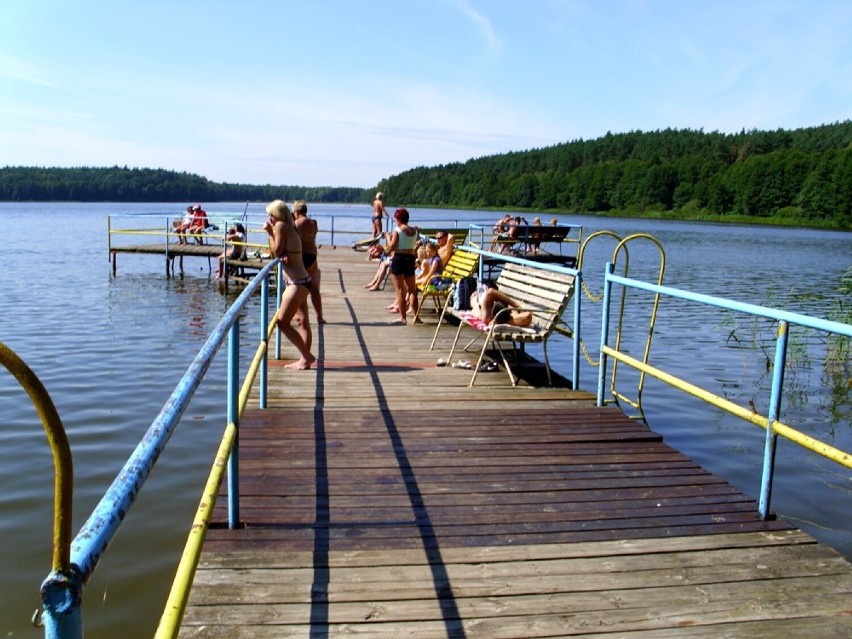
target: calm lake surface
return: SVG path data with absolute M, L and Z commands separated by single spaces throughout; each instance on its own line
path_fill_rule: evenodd
M 120 255 L 117 276 L 113 277 L 107 251 L 107 215 L 157 213 L 178 215 L 187 204 L 0 204 L 0 218 L 12 252 L 0 273 L 3 295 L 0 340 L 18 353 L 45 383 L 68 432 L 75 463 L 74 532 L 78 530 L 139 441 L 238 290 L 224 294 L 210 276 L 205 261 L 188 259 L 183 277 L 165 278 L 162 257 Z M 88 637 L 152 637 L 225 420 L 225 355 L 221 352 L 136 503 L 84 591 L 84 620 Z M 560 221 L 584 225 L 584 235 L 606 228 L 623 235 L 646 231 L 662 241 L 667 257 L 666 285 L 827 318 L 844 298 L 837 290 L 844 270 L 852 265 L 852 234 L 831 232 L 560 215 Z M 53 465 L 41 424 L 25 393 L 5 370 L 0 371 L 0 515 L 0 553 L 6 566 L 0 579 L 0 636 L 39 636 L 28 621 L 40 603 L 38 589 L 51 567 Z M 771 380 L 765 366 L 775 347 L 772 325 L 705 308 L 662 300 L 650 363 L 745 406 L 750 400 L 765 415 Z M 674 447 L 753 497 L 758 494 L 762 459 L 763 430 L 712 409 L 654 380 L 648 380 L 643 398 L 649 425 Z M 852 558 L 852 478 L 848 471 L 779 439 L 773 510 Z M 825 338 L 799 330 L 787 373 L 782 419 L 844 450 L 852 450 L 849 361 L 825 367 Z M 310 213 L 328 230 L 330 215 L 335 215 L 335 229 L 368 232 L 370 211 L 367 206 L 311 205 Z M 431 226 L 448 219 L 493 223 L 498 212 L 412 210 L 412 223 Z M 605 242 L 589 253 L 584 274 L 594 292 L 600 290 L 600 272 L 613 247 Z M 654 253 L 650 245 L 630 251 L 631 276 L 652 278 Z M 583 334 L 592 351 L 598 343 L 599 308 L 585 301 Z M 555 368 L 568 374 L 570 351 L 562 346 L 550 350 Z M 580 387 L 594 391 L 598 372 L 583 361 Z M 246 204 L 207 205 L 208 214 L 242 214 Z M 647 323 L 624 346 L 640 357 Z M 249 314 L 241 329 L 256 336 L 257 312 Z M 161 225 L 165 217 L 135 225 L 147 227 Z M 637 302 L 633 312 L 639 317 L 648 303 Z M 248 213 L 261 213 L 264 207 L 253 203 Z M 350 245 L 353 236 L 338 238 L 337 244 Z M 625 371 L 626 393 L 632 380 Z

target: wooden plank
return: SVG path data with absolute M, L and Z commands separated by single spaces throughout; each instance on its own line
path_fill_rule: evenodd
M 433 330 L 430 326 L 390 327 L 385 307 L 393 292 L 368 293 L 361 286 L 376 268 L 350 252 L 320 251 L 326 325 L 314 329 L 314 346 L 321 363 L 315 370 L 295 372 L 270 361 L 270 409 L 246 411 L 240 424 L 241 516 L 246 528 L 228 531 L 224 498 L 217 501 L 180 637 L 468 637 L 501 639 L 523 637 L 845 637 L 852 636 L 852 569 L 848 561 L 783 520 L 761 521 L 754 500 L 669 447 L 656 432 L 611 408 L 596 409 L 592 393 L 538 387 L 525 380 L 512 389 L 504 375 L 484 374 L 482 387 L 466 388 L 470 371 L 435 367 L 435 358 L 449 350 L 450 331 L 428 352 Z

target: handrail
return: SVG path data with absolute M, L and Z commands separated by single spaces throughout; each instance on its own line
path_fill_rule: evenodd
M 238 422 L 230 421 L 227 425 L 199 503 L 164 611 L 155 635 L 155 639 L 168 639 L 177 636 L 187 606 L 190 589 L 193 582 L 203 544 L 212 518 L 219 488 L 238 436 Z M 261 342 L 249 367 L 239 395 L 237 416 L 240 420 L 248 403 L 249 395 L 255 379 L 265 361 L 269 339 L 275 327 L 275 321 L 267 325 L 262 318 L 261 325 Z
M 178 236 L 172 229 L 170 221 L 180 216 L 179 212 L 172 213 L 164 212 L 117 214 L 108 215 L 107 225 L 108 251 L 112 248 L 111 241 L 112 235 L 150 235 L 161 237 L 165 235 L 167 243 L 169 238 Z M 338 236 L 355 236 L 363 238 L 368 235 L 367 231 L 341 229 L 337 223 L 338 219 L 363 221 L 364 217 L 360 215 L 321 212 L 312 215 L 318 222 L 323 221 L 320 225 L 320 234 L 330 237 L 328 244 L 335 245 Z M 260 232 L 265 215 L 249 213 L 221 213 L 214 211 L 208 211 L 208 219 L 229 223 L 239 221 L 246 225 L 247 234 Z M 481 245 L 485 234 L 485 222 L 477 222 L 456 218 L 433 218 L 428 221 L 429 227 L 461 228 L 465 226 L 478 231 Z M 146 219 L 166 220 L 163 227 L 119 229 L 114 227 L 112 218 L 127 218 L 135 220 Z M 567 236 L 562 243 L 581 243 L 583 226 L 574 224 L 560 224 L 559 227 L 568 227 L 572 230 L 578 230 L 578 236 Z M 253 218 L 261 222 L 255 228 L 250 228 L 250 222 Z M 390 229 L 391 221 L 385 220 L 386 226 Z M 217 238 L 221 239 L 225 236 L 217 234 Z M 490 221 L 488 227 L 490 233 Z
M 666 258 L 662 244 L 654 237 L 646 233 L 636 233 L 628 236 L 620 240 L 613 251 L 612 263 L 616 264 L 620 255 L 624 254 L 624 266 L 622 272 L 623 277 L 627 277 L 629 270 L 629 254 L 628 247 L 632 242 L 641 241 L 650 242 L 659 254 L 659 260 L 656 284 L 661 285 L 665 274 Z M 616 402 L 624 402 L 639 411 L 638 419 L 645 419 L 642 403 L 642 397 L 644 388 L 645 374 L 641 371 L 637 384 L 635 400 L 616 390 L 617 370 L 617 361 L 613 363 L 610 391 Z M 642 363 L 647 364 L 649 358 L 659 304 L 659 293 L 654 298 L 652 310 L 649 319 Z M 624 313 L 626 306 L 626 299 L 628 288 L 624 287 L 621 292 L 619 311 L 618 327 L 616 337 L 615 350 L 619 350 L 623 331 Z M 600 372 L 605 373 L 603 367 Z
M 614 265 L 611 261 L 605 266 L 604 281 L 604 310 L 602 314 L 600 370 L 597 399 L 598 406 L 603 405 L 603 382 L 606 363 L 608 357 L 648 374 L 678 389 L 688 393 L 735 416 L 766 429 L 758 513 L 765 519 L 772 516 L 770 512 L 771 493 L 774 478 L 776 438 L 780 435 L 802 447 L 848 468 L 852 468 L 852 455 L 806 434 L 780 421 L 780 412 L 789 330 L 792 325 L 852 337 L 852 325 L 813 317 L 789 311 L 745 303 L 641 281 L 614 274 Z M 699 303 L 777 321 L 778 327 L 772 381 L 767 416 L 760 415 L 713 394 L 708 391 L 632 358 L 607 344 L 610 290 L 614 284 L 668 297 Z
M 65 611 L 72 609 L 79 598 L 73 588 L 68 588 L 71 569 L 70 553 L 71 541 L 73 482 L 73 461 L 70 447 L 63 424 L 49 395 L 40 380 L 24 361 L 4 343 L 0 342 L 0 361 L 9 371 L 28 394 L 43 424 L 54 460 L 54 515 L 51 583 L 56 586 L 42 590 L 42 597 L 58 609 Z M 38 610 L 33 622 L 38 624 Z
M 75 639 L 83 636 L 81 601 L 83 588 L 134 502 L 157 460 L 164 449 L 226 337 L 230 341 L 228 374 L 229 396 L 228 429 L 238 426 L 238 418 L 230 405 L 235 392 L 239 347 L 239 317 L 252 296 L 260 287 L 262 294 L 261 314 L 265 336 L 272 329 L 266 325 L 269 277 L 279 260 L 269 262 L 244 289 L 209 336 L 142 439 L 70 545 L 70 557 L 66 571 L 51 573 L 42 585 L 45 635 L 48 639 Z M 268 339 L 264 338 L 258 348 L 265 362 Z M 231 476 L 229 487 L 235 486 L 239 478 Z M 230 463 L 235 464 L 235 454 L 230 454 Z M 256 373 L 258 366 L 252 366 L 252 376 Z M 230 446 L 237 446 L 235 438 Z

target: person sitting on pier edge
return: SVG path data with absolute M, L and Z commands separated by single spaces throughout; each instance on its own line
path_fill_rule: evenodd
M 196 204 L 192 206 L 193 215 L 193 219 L 191 224 L 188 229 L 189 235 L 193 235 L 197 244 L 203 244 L 204 242 L 203 236 L 204 230 L 208 227 L 209 223 L 206 212 L 202 208 L 200 205 Z
M 403 208 L 395 210 L 394 217 L 397 225 L 389 236 L 386 250 L 392 254 L 390 271 L 396 292 L 396 304 L 401 318 L 393 323 L 407 325 L 406 314 L 410 303 L 412 311 L 417 316 L 417 289 L 415 283 L 415 247 L 419 234 L 417 229 L 409 226 L 409 212 Z
M 282 294 L 281 304 L 277 312 L 277 323 L 280 331 L 296 348 L 300 355 L 299 360 L 286 366 L 286 368 L 297 370 L 309 369 L 316 361 L 307 344 L 311 342 L 310 327 L 307 311 L 307 302 L 311 287 L 311 278 L 304 266 L 302 255 L 302 247 L 299 235 L 295 228 L 292 214 L 284 201 L 276 199 L 265 207 L 269 217 L 263 227 L 267 233 L 270 253 L 275 257 L 280 258 L 286 281 L 286 285 Z M 298 329 L 290 324 L 295 317 Z
M 511 215 L 507 213 L 499 220 L 494 224 L 493 231 L 494 236 L 488 250 L 494 252 L 496 248 L 502 246 L 499 241 L 506 239 L 512 220 Z
M 194 218 L 192 205 L 187 207 L 186 212 L 181 220 L 173 222 L 173 226 L 178 237 L 178 244 L 188 244 L 186 234 L 192 223 Z
M 320 290 L 320 280 L 321 274 L 317 263 L 318 251 L 316 241 L 318 226 L 316 221 L 308 217 L 308 210 L 307 203 L 302 200 L 296 200 L 293 205 L 294 224 L 302 242 L 303 256 L 303 262 L 312 280 L 310 298 L 316 314 L 318 324 L 326 324 L 322 310 L 322 302 Z M 308 343 L 309 350 L 312 345 Z
M 228 230 L 225 240 L 227 246 L 225 250 L 218 256 L 219 264 L 216 277 L 218 279 L 224 276 L 224 265 L 226 261 L 233 262 L 243 259 L 246 249 L 245 245 L 246 237 L 245 228 L 241 223 L 237 223 Z
M 506 313 L 502 313 L 496 321 L 500 324 L 508 324 L 513 326 L 524 327 L 529 326 L 532 322 L 533 317 L 531 312 L 527 311 L 513 310 L 519 308 L 519 304 L 509 296 L 495 287 L 492 283 L 488 282 L 480 286 L 478 290 L 473 293 L 470 300 L 472 311 L 486 324 L 492 323 L 500 311 L 509 308 L 513 309 Z
M 541 243 L 541 236 L 537 228 L 532 229 L 528 229 L 527 241 L 525 249 L 525 253 L 529 253 L 538 254 Z M 540 217 L 535 216 L 533 220 L 533 227 L 542 227 L 542 225 Z

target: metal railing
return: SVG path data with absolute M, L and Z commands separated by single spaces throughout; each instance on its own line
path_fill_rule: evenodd
M 767 429 L 764 474 L 760 506 L 762 515 L 767 517 L 774 461 L 775 435 L 783 436 L 850 468 L 850 455 L 818 441 L 778 421 L 788 328 L 791 323 L 852 337 L 852 326 L 679 290 L 615 275 L 612 262 L 605 269 L 598 389 L 598 404 L 603 405 L 603 382 L 607 358 L 624 363 Z M 239 528 L 239 424 L 253 384 L 257 378 L 260 409 L 267 405 L 267 360 L 274 321 L 270 321 L 269 281 L 278 260 L 271 260 L 241 293 L 208 338 L 136 448 L 74 540 L 70 541 L 70 499 L 59 498 L 71 489 L 67 485 L 57 492 L 57 511 L 53 569 L 42 585 L 43 616 L 47 639 L 76 639 L 83 636 L 81 601 L 82 590 L 146 480 L 226 338 L 228 342 L 227 391 L 227 423 L 211 472 L 207 480 L 156 636 L 161 639 L 177 635 L 219 487 L 227 470 L 229 510 L 228 527 Z M 609 345 L 607 335 L 613 284 L 648 292 L 777 319 L 780 323 L 769 415 L 762 417 L 630 357 Z M 578 269 L 530 261 L 465 245 L 465 249 L 485 257 L 575 276 L 572 341 L 572 373 L 574 388 L 579 388 L 582 271 Z M 240 384 L 240 317 L 252 296 L 260 291 L 260 334 L 255 354 Z M 277 291 L 279 298 L 284 287 L 281 269 L 277 269 Z M 273 357 L 281 358 L 281 337 L 278 331 Z M 45 408 L 45 425 L 59 421 Z M 36 388 L 29 378 L 21 374 L 28 388 Z M 60 441 L 54 457 L 63 458 Z M 480 278 L 484 268 L 480 259 Z
M 614 274 L 614 265 L 611 261 L 605 266 L 604 285 L 604 306 L 602 317 L 597 404 L 603 406 L 607 358 L 634 368 L 644 375 L 649 375 L 746 421 L 766 429 L 759 503 L 759 511 L 762 518 L 769 518 L 772 486 L 774 477 L 776 440 L 779 435 L 800 446 L 848 468 L 852 468 L 852 455 L 806 434 L 781 421 L 781 403 L 788 345 L 788 336 L 792 325 L 812 329 L 852 338 L 852 325 L 812 317 L 796 313 L 710 296 L 628 278 Z M 608 344 L 609 320 L 613 284 L 661 296 L 698 303 L 777 321 L 778 325 L 772 371 L 772 380 L 767 415 L 760 415 L 751 407 L 746 408 L 632 357 Z
M 228 340 L 227 389 L 227 425 L 205 493 L 214 497 L 226 466 L 228 471 L 229 527 L 239 526 L 238 457 L 238 425 L 254 380 L 259 375 L 260 408 L 266 407 L 267 357 L 269 338 L 275 326 L 269 320 L 269 281 L 272 271 L 279 263 L 277 259 L 267 264 L 237 298 L 214 329 L 131 455 L 70 545 L 70 534 L 55 535 L 53 570 L 42 584 L 43 621 L 46 639 L 76 639 L 83 636 L 82 607 L 82 591 L 135 500 L 196 392 L 222 344 Z M 261 294 L 260 313 L 261 332 L 255 356 L 241 386 L 239 382 L 240 317 L 252 297 L 259 289 Z M 70 500 L 57 496 L 56 529 L 70 525 Z M 187 570 L 185 551 L 178 577 L 194 573 L 194 564 Z M 206 532 L 206 523 L 193 526 L 191 537 L 201 534 L 199 544 Z M 210 512 L 199 513 L 197 521 L 209 521 L 214 499 L 204 499 L 210 506 Z M 277 287 L 280 299 L 283 276 L 279 267 Z M 280 336 L 276 344 L 276 356 L 280 356 Z M 71 490 L 66 481 L 61 494 Z M 34 388 L 33 383 L 28 380 L 26 388 Z M 50 436 L 52 446 L 56 437 Z

